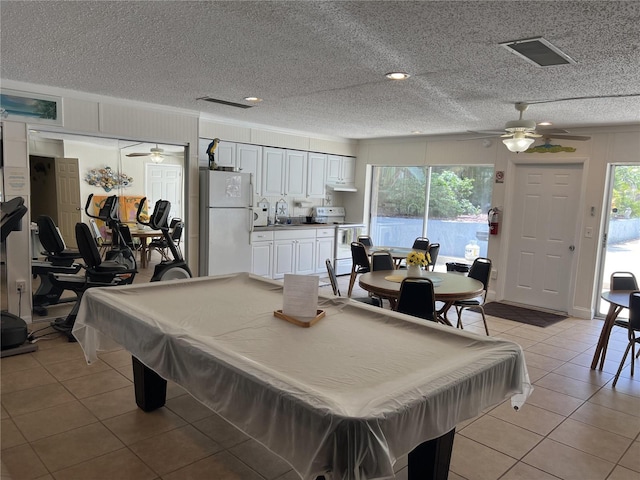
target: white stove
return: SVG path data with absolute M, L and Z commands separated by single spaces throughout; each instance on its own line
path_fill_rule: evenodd
M 317 223 L 336 224 L 335 251 L 333 264 L 337 275 L 341 275 L 350 273 L 352 265 L 351 250 L 351 242 L 356 241 L 359 236 L 365 233 L 365 225 L 361 224 L 345 223 L 346 212 L 344 207 L 315 207 L 313 212 Z
M 313 212 L 316 222 L 320 223 L 335 224 L 344 224 L 346 212 L 344 207 L 314 207 Z

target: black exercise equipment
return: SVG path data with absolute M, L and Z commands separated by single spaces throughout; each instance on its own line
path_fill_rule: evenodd
M 0 350 L 2 350 L 1 356 L 5 356 L 35 351 L 37 349 L 36 345 L 26 344 L 28 336 L 27 323 L 18 316 L 8 312 L 2 311 L 0 315 Z M 6 239 L 12 231 L 22 231 L 21 224 L 22 219 L 27 212 L 27 208 L 22 197 L 17 197 L 6 202 L 0 204 L 2 215 L 0 226 L 0 236 L 3 249 Z
M 90 194 L 85 205 L 85 212 L 89 218 L 102 220 L 112 232 L 112 247 L 105 255 L 105 260 L 127 265 L 131 269 L 137 269 L 137 264 L 135 258 L 133 244 L 130 233 L 127 238 L 123 234 L 123 230 L 128 229 L 128 227 L 120 222 L 119 215 L 118 197 L 113 195 L 106 198 L 97 215 L 93 215 L 90 211 L 90 207 L 92 202 L 93 194 Z
M 61 298 L 64 291 L 50 281 L 49 273 L 76 274 L 80 269 L 80 265 L 74 261 L 81 257 L 79 251 L 74 249 L 67 249 L 61 236 L 51 217 L 42 214 L 37 220 L 39 241 L 44 250 L 40 253 L 45 256 L 45 261 L 32 260 L 32 275 L 40 277 L 40 284 L 33 296 L 32 308 L 33 312 L 43 316 L 47 314 L 47 306 L 77 301 L 77 296 Z
M 95 240 L 88 226 L 83 223 L 77 223 L 75 227 L 76 240 L 84 263 L 84 275 L 75 275 L 55 274 L 51 275 L 52 282 L 62 288 L 72 290 L 77 294 L 78 300 L 67 317 L 57 319 L 50 324 L 54 329 L 67 335 L 70 341 L 75 341 L 72 330 L 79 309 L 81 297 L 88 288 L 124 285 L 133 283 L 137 269 L 131 268 L 126 264 L 120 263 L 114 260 L 102 260 Z
M 192 277 L 190 270 L 181 253 L 174 241 L 169 231 L 168 216 L 170 212 L 171 206 L 170 202 L 165 200 L 158 200 L 155 205 L 148 222 L 144 222 L 140 217 L 146 203 L 146 196 L 140 202 L 136 216 L 138 222 L 144 225 L 150 226 L 154 230 L 161 230 L 164 241 L 171 252 L 173 260 L 164 259 L 158 264 L 155 267 L 151 282 L 183 279 Z

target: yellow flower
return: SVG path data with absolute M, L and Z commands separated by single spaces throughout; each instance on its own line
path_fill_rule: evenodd
M 429 254 L 427 253 L 412 251 L 407 257 L 407 264 L 412 265 L 427 266 L 430 261 Z

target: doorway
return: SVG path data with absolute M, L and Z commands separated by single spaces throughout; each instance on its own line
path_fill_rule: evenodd
M 31 202 L 30 200 L 31 218 L 34 222 L 41 214 L 51 217 L 54 223 L 58 227 L 66 246 L 72 248 L 76 247 L 74 228 L 76 223 L 81 221 L 80 202 L 80 183 L 78 159 L 74 158 L 58 158 L 34 155 L 29 156 Z M 34 257 L 40 252 L 33 252 Z
M 599 267 L 599 281 L 598 288 L 600 292 L 609 290 L 611 273 L 620 271 L 631 272 L 640 281 L 640 165 L 610 165 L 606 195 L 604 227 L 601 245 L 602 251 Z M 604 317 L 608 310 L 609 304 L 601 299 L 599 294 L 595 316 Z
M 562 312 L 568 312 L 570 287 L 573 269 L 577 221 L 583 170 L 583 164 L 545 165 L 516 165 L 515 182 L 510 210 L 509 244 L 506 262 L 507 267 L 504 283 L 504 301 Z

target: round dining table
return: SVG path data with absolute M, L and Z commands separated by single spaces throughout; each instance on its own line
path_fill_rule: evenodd
M 458 273 L 453 273 L 422 271 L 419 277 L 431 279 L 434 285 L 435 300 L 444 304 L 437 312 L 438 321 L 448 325 L 452 325 L 447 318 L 446 314 L 450 307 L 457 301 L 471 299 L 483 294 L 484 286 L 482 282 Z M 365 273 L 359 276 L 359 283 L 360 287 L 375 295 L 390 301 L 392 309 L 394 308 L 398 298 L 402 280 L 410 275 L 408 270 L 401 269 L 397 270 L 382 270 Z
M 148 240 L 151 238 L 156 238 L 164 236 L 161 230 L 142 229 L 137 227 L 135 228 L 130 228 L 131 237 L 140 239 L 140 252 L 141 268 L 147 268 L 148 264 Z
M 609 309 L 602 328 L 591 365 L 591 369 L 595 370 L 598 366 L 599 361 L 599 370 L 603 369 L 609 338 L 618 314 L 624 309 L 629 307 L 630 295 L 633 290 L 614 290 L 602 292 L 601 298 L 609 303 Z

